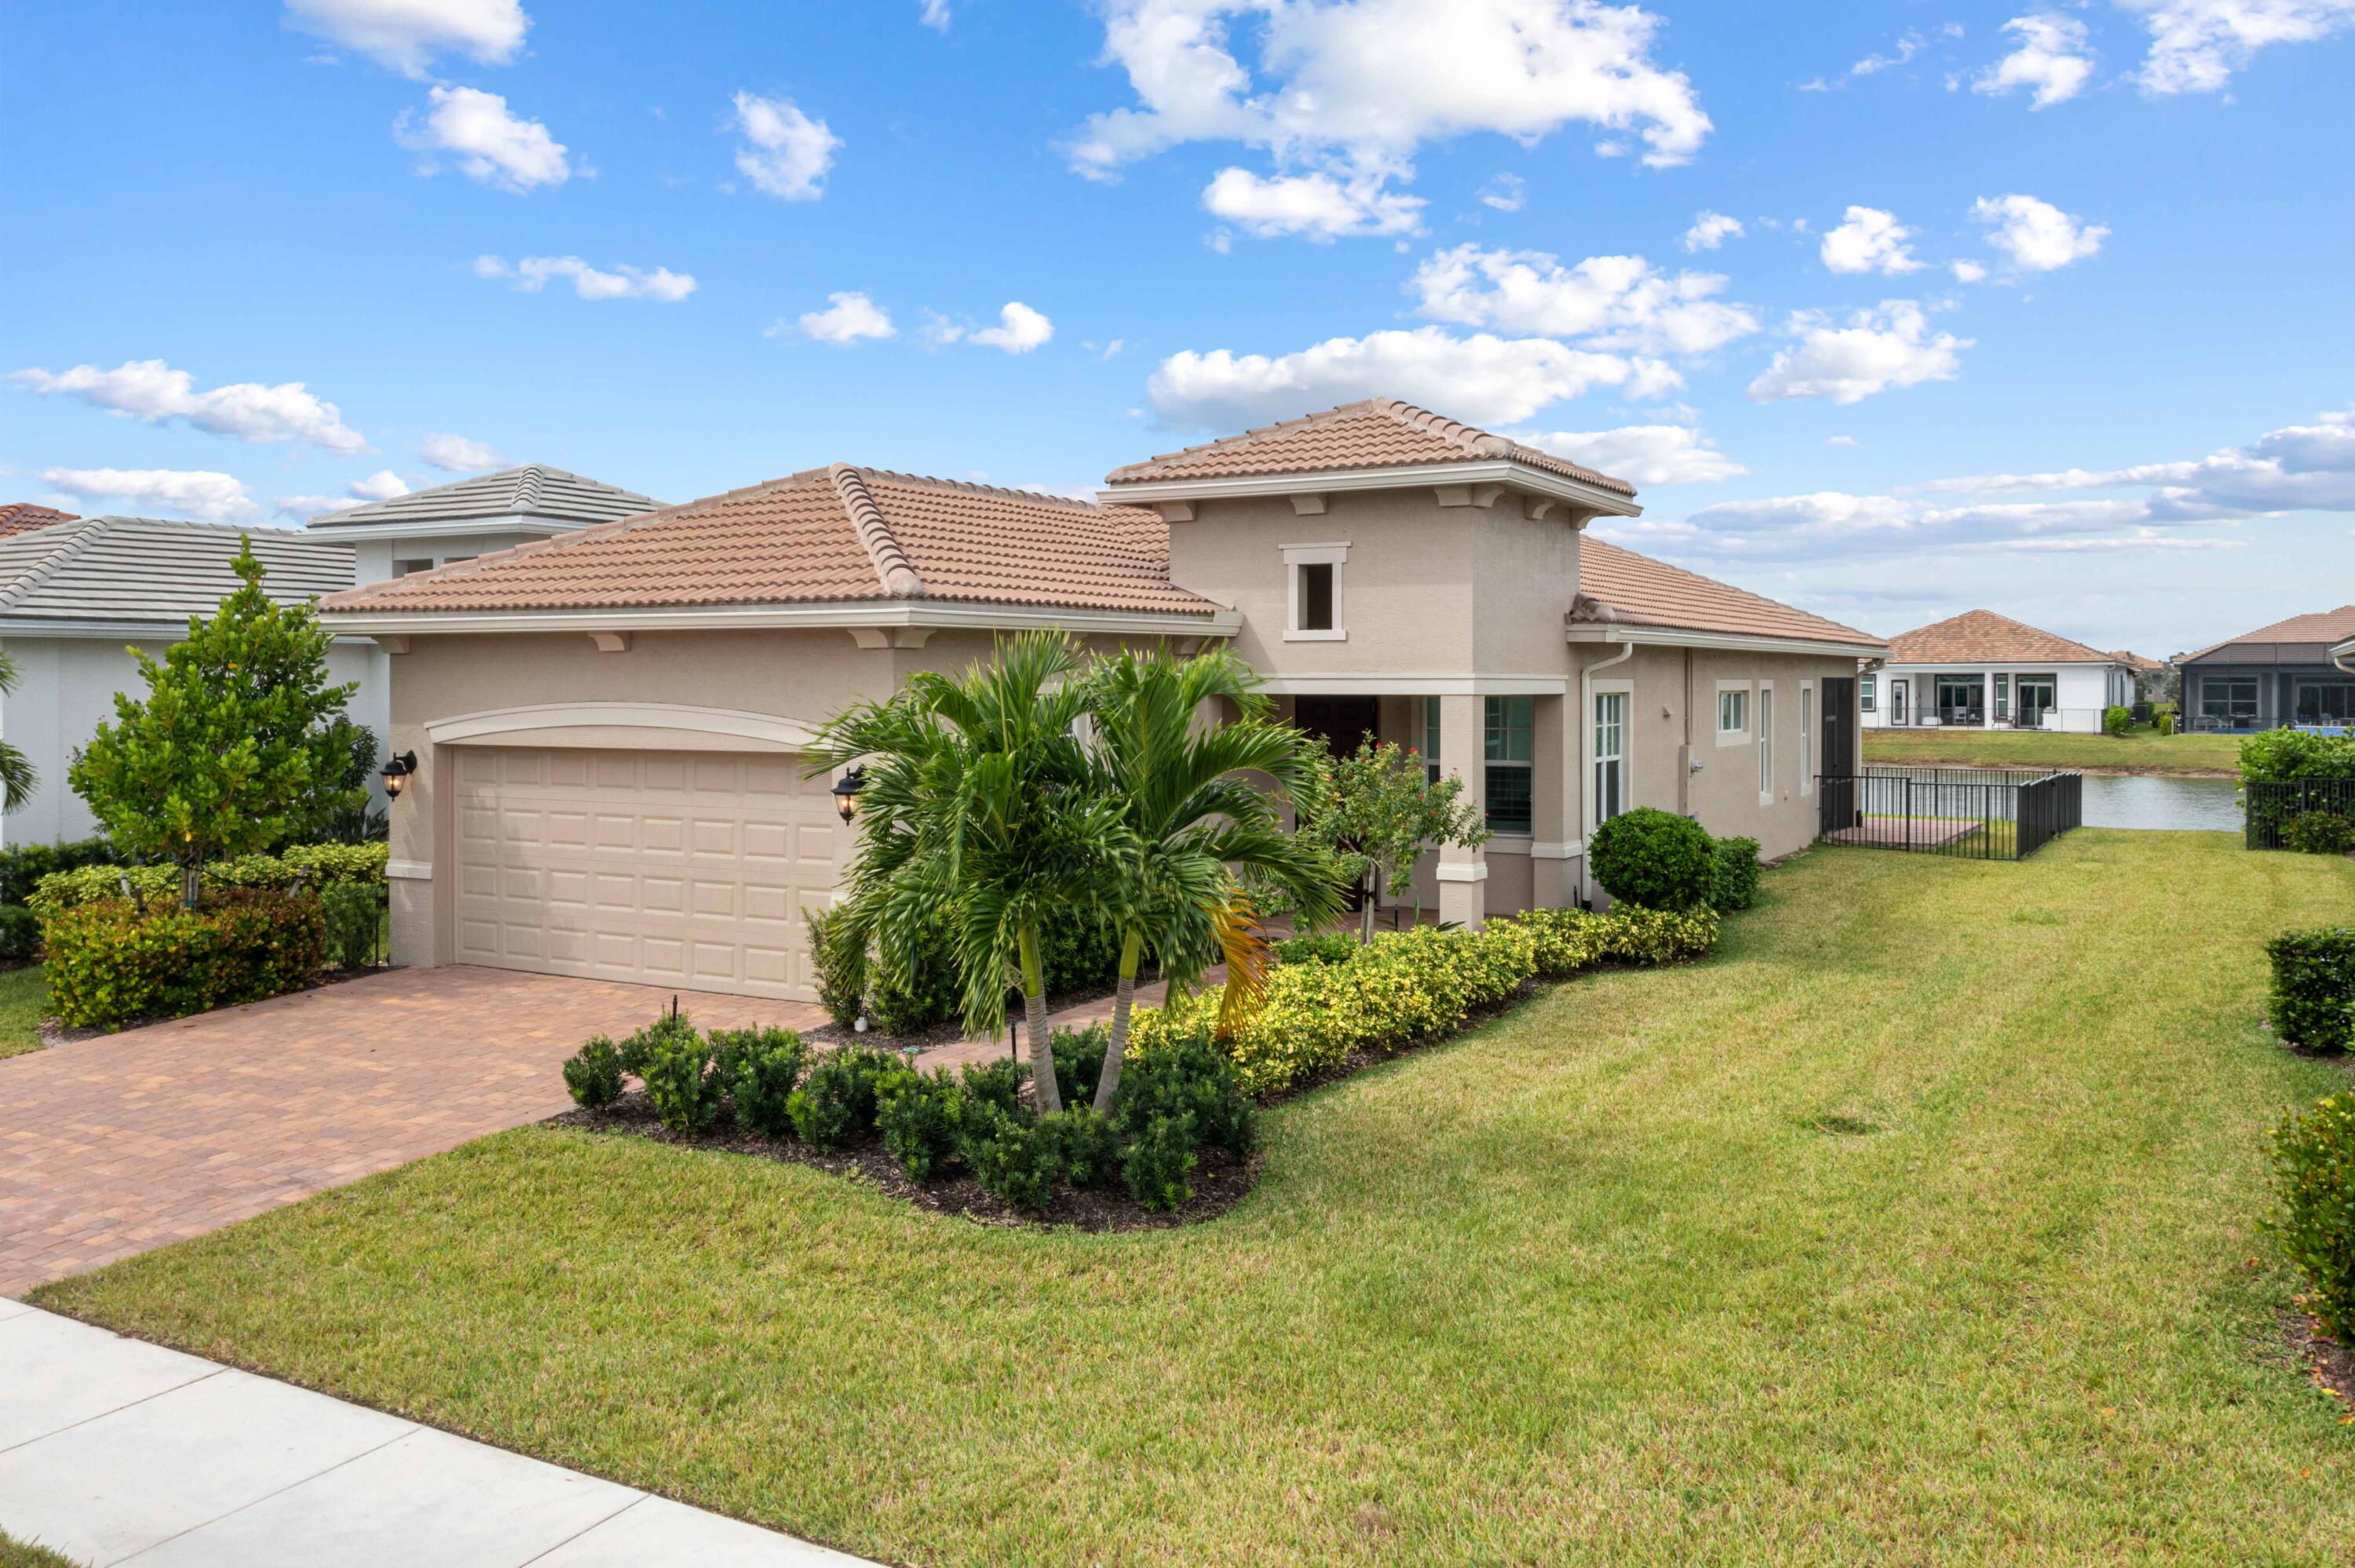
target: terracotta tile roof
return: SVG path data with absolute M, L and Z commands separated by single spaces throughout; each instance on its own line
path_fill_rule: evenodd
M 2115 655 L 1984 609 L 1977 609 L 1891 638 L 1891 664 L 1928 664 L 1946 662 L 2082 662 L 2110 663 L 2118 662 Z
M 1579 590 L 1569 616 L 1573 623 L 1614 624 L 1791 640 L 1881 645 L 1871 634 L 1669 565 L 1598 538 L 1590 532 L 1579 536 Z
M 2241 645 L 2318 645 L 2327 648 L 2355 636 L 2355 603 L 2329 610 L 2299 615 L 2255 630 L 2185 656 L 2190 659 L 2204 658 Z
M 1396 399 L 1374 397 L 1118 468 L 1106 477 L 1108 487 L 1151 482 L 1243 477 L 1506 459 L 1632 498 L 1634 485 L 1555 456 Z
M 29 503 L 0 504 L 0 536 L 5 536 L 76 520 L 78 515 Z
M 2139 673 L 2158 673 L 2165 667 L 2162 662 L 2139 655 L 2129 650 L 2110 651 L 2107 656 L 2110 660 Z
M 341 593 L 327 603 L 333 610 L 475 611 L 922 599 L 1209 615 L 1221 607 L 1169 583 L 1167 526 L 1154 512 L 837 464 Z

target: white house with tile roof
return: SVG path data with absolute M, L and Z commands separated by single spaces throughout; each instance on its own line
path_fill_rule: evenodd
M 1885 664 L 1861 673 L 1863 721 L 1869 728 L 2036 728 L 2079 733 L 2099 733 L 2106 708 L 2135 701 L 2136 668 L 2131 656 L 2106 652 L 1984 609 L 1976 609 L 1892 637 Z
M 1261 672 L 1282 714 L 1346 747 L 1363 733 L 1412 745 L 1464 779 L 1496 835 L 1484 848 L 1440 855 L 1418 874 L 1424 901 L 1455 920 L 1592 898 L 1584 841 L 1595 822 L 1640 803 L 1693 814 L 1714 832 L 1756 836 L 1769 857 L 1798 851 L 1817 835 L 1817 775 L 1856 767 L 1858 662 L 1888 652 L 1870 635 L 1589 538 L 1590 521 L 1640 512 L 1626 482 L 1401 402 L 1376 398 L 1116 470 L 1096 504 L 839 463 L 354 588 L 326 607 L 338 630 L 376 638 L 393 657 L 392 746 L 418 756 L 416 780 L 393 810 L 394 949 L 404 964 L 472 963 L 803 1000 L 813 996 L 805 915 L 831 904 L 851 843 L 822 779 L 803 777 L 811 731 L 854 701 L 887 697 L 917 670 L 965 668 L 1010 630 L 1060 627 L 1094 646 L 1227 643 Z
M 352 507 L 319 514 L 307 525 L 314 535 L 352 547 L 357 582 L 364 584 L 426 570 L 655 509 L 661 503 L 646 496 L 546 465 L 523 465 Z

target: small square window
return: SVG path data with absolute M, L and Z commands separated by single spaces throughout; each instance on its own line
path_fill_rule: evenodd
M 1745 733 L 1748 728 L 1748 691 L 1742 689 L 1731 689 L 1719 692 L 1719 729 L 1721 734 Z
M 410 558 L 407 559 L 395 559 L 392 563 L 392 577 L 397 577 L 429 571 L 434 567 L 431 558 Z
M 1328 562 L 1303 563 L 1295 568 L 1298 572 L 1299 630 L 1329 630 L 1334 629 L 1334 565 Z

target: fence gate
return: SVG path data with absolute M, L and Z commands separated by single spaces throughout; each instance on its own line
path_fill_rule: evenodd
M 1831 842 L 1976 859 L 2019 861 L 2082 822 L 2082 775 L 2071 772 L 1993 769 L 1868 768 L 1852 774 L 1827 774 L 1818 779 L 1819 835 Z

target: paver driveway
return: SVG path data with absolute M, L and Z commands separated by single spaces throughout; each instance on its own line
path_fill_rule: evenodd
M 395 972 L 0 1061 L 0 1297 L 232 1223 L 315 1192 L 569 1107 L 558 1066 L 591 1033 L 623 1034 L 670 1004 L 669 990 L 463 967 Z M 825 1021 L 815 1005 L 687 991 L 681 1003 L 703 1027 L 738 1027 L 762 1022 L 808 1029 Z

